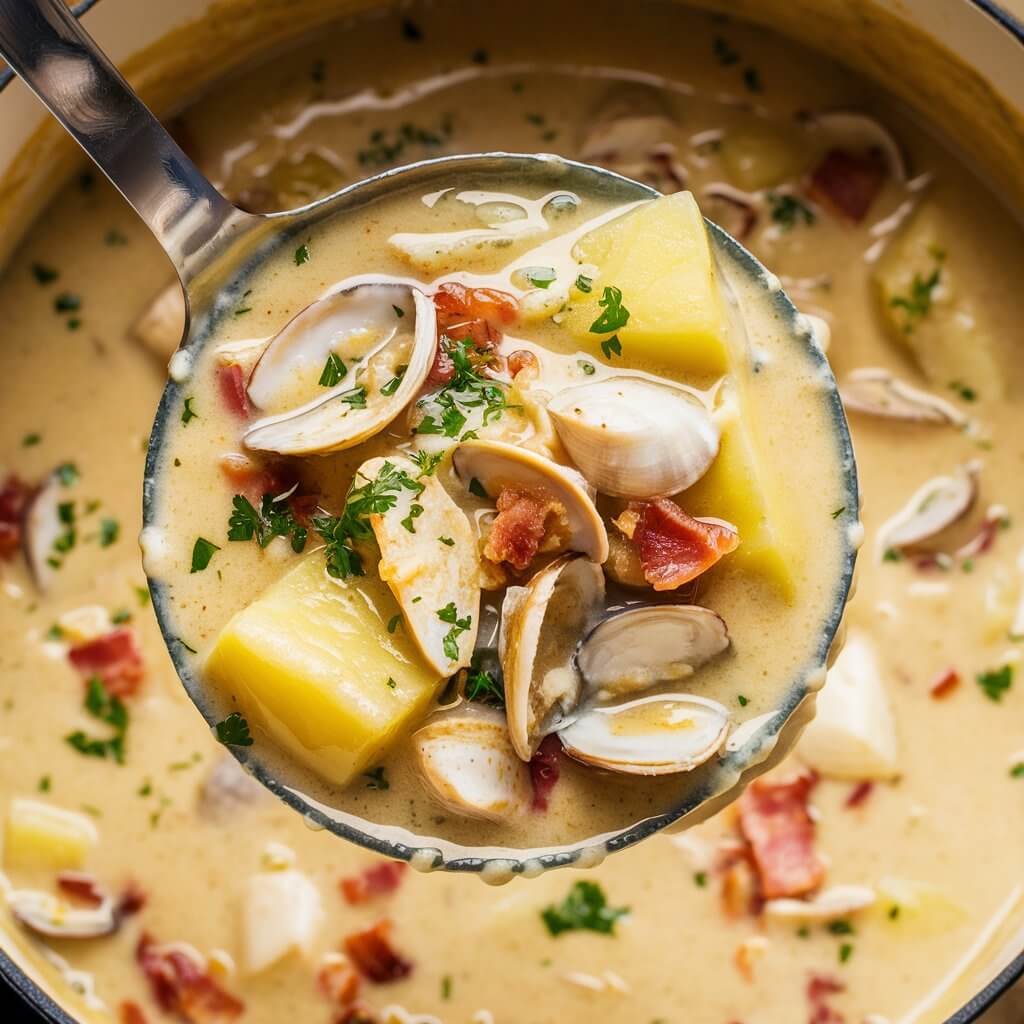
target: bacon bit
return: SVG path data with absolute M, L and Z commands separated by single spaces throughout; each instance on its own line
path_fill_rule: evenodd
M 637 546 L 645 578 L 656 591 L 673 590 L 704 573 L 740 544 L 738 534 L 729 527 L 692 518 L 669 499 L 657 499 L 648 503 L 631 503 L 630 509 L 639 515 L 631 538 Z
M 225 1024 L 239 1016 L 244 1011 L 244 1003 L 225 991 L 186 953 L 179 949 L 157 945 L 148 934 L 142 933 L 136 949 L 136 957 L 150 985 L 154 999 L 165 1012 L 177 1014 L 190 1024 Z
M 747 858 L 741 856 L 724 868 L 720 898 L 723 911 L 729 919 L 736 919 L 748 915 L 756 915 L 759 911 L 761 902 L 758 892 L 757 880 L 752 866 Z
M 949 668 L 938 675 L 929 686 L 929 690 L 930 696 L 934 699 L 943 699 L 959 686 L 961 680 L 959 674 L 955 668 Z
M 468 319 L 484 321 L 493 328 L 499 329 L 498 341 L 500 339 L 500 327 L 510 325 L 516 321 L 519 311 L 518 301 L 509 293 L 487 288 L 471 288 L 458 282 L 446 282 L 441 284 L 433 297 L 439 324 L 450 335 L 448 328 Z
M 361 984 L 361 978 L 350 961 L 341 954 L 329 954 L 331 958 L 323 963 L 317 975 L 317 983 L 320 990 L 328 1000 L 340 1007 L 346 1008 L 356 1001 Z
M 23 520 L 35 491 L 13 474 L 7 476 L 0 488 L 0 559 L 9 560 L 19 551 L 21 542 Z
M 975 535 L 956 551 L 956 557 L 962 559 L 970 559 L 990 551 L 994 544 L 1004 520 L 1002 516 L 996 516 L 988 515 L 980 524 Z
M 221 364 L 217 371 L 217 383 L 221 398 L 227 408 L 231 413 L 240 418 L 247 418 L 251 412 L 251 408 L 246 388 L 244 374 L 241 366 L 235 363 Z
M 767 938 L 763 936 L 750 936 L 738 945 L 734 953 L 734 963 L 741 976 L 749 983 L 754 982 L 754 964 L 758 958 L 764 955 L 768 948 L 769 943 Z
M 813 974 L 807 984 L 806 993 L 811 1009 L 809 1024 L 845 1024 L 845 1019 L 842 1014 L 830 1007 L 827 1001 L 830 996 L 845 991 L 845 984 L 828 976 Z
M 411 973 L 413 965 L 392 948 L 389 941 L 392 924 L 388 919 L 382 919 L 368 929 L 348 935 L 344 941 L 344 949 L 359 971 L 370 980 L 379 984 L 395 981 L 406 977 Z
M 118 918 L 122 918 L 134 915 L 143 909 L 148 899 L 147 894 L 135 882 L 129 882 L 120 898 L 117 909 Z
M 483 551 L 486 558 L 496 563 L 507 562 L 520 571 L 524 570 L 536 555 L 544 538 L 549 517 L 553 513 L 564 516 L 564 507 L 544 490 L 513 487 L 504 487 L 498 496 L 496 505 L 498 514 L 494 521 Z
M 275 495 L 286 492 L 294 481 L 287 482 L 280 466 L 262 464 L 247 456 L 236 452 L 230 452 L 220 456 L 219 465 L 222 473 L 230 484 L 251 499 L 260 499 L 263 494 L 269 493 Z
M 345 900 L 351 905 L 358 905 L 366 902 L 374 896 L 391 893 L 399 887 L 408 865 L 403 861 L 385 861 L 367 868 L 358 875 L 343 878 L 339 883 L 339 887 Z
M 530 775 L 533 792 L 532 809 L 537 812 L 547 812 L 550 794 L 560 778 L 561 755 L 562 745 L 557 735 L 551 734 L 544 738 L 529 764 Z
M 856 808 L 865 803 L 873 791 L 875 785 L 873 781 L 865 780 L 854 786 L 844 803 L 844 806 L 851 809 Z
M 849 221 L 860 223 L 865 217 L 881 189 L 888 172 L 884 159 L 875 151 L 861 155 L 838 149 L 828 151 L 821 162 L 811 173 L 808 190 L 812 197 Z
M 120 1004 L 119 1011 L 120 1020 L 121 1024 L 147 1024 L 147 1018 L 141 1009 L 136 1003 L 129 1001 L 125 1001 Z
M 67 654 L 71 663 L 85 679 L 96 677 L 101 679 L 109 696 L 124 697 L 135 695 L 144 677 L 145 667 L 131 627 L 122 626 L 85 643 L 71 647 Z
M 59 890 L 76 901 L 95 907 L 101 905 L 104 900 L 104 893 L 93 876 L 87 873 L 74 871 L 63 871 L 58 874 L 56 883 Z
M 821 885 L 826 869 L 813 848 L 815 827 L 807 808 L 808 796 L 818 780 L 816 775 L 806 772 L 788 780 L 782 781 L 754 780 L 738 802 L 740 829 L 750 845 L 752 857 L 759 876 L 761 895 L 765 900 L 804 895 Z
M 535 377 L 539 371 L 539 362 L 536 355 L 531 350 L 516 350 L 509 355 L 507 361 L 507 368 L 512 377 L 515 377 L 524 372 L 530 378 Z

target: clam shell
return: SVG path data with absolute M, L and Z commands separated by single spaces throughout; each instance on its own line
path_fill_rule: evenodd
M 578 638 L 604 597 L 604 579 L 600 566 L 581 556 L 562 556 L 536 574 L 525 587 L 510 587 L 503 602 L 499 648 L 506 698 L 506 713 L 511 741 L 519 757 L 528 762 L 545 736 L 556 730 L 579 702 L 581 683 L 573 663 Z
M 503 488 L 510 486 L 546 490 L 564 506 L 570 533 L 567 545 L 569 550 L 582 552 L 595 562 L 603 562 L 608 556 L 608 539 L 606 529 L 584 479 L 574 470 L 559 464 L 531 450 L 504 442 L 484 440 L 473 440 L 460 443 L 453 453 L 453 464 L 458 477 L 468 487 L 474 479 L 481 485 L 488 495 L 496 499 Z
M 853 371 L 847 376 L 839 391 L 846 409 L 877 417 L 929 424 L 963 426 L 968 420 L 956 406 L 942 398 L 908 384 L 883 368 L 866 367 Z
M 725 707 L 712 700 L 687 694 L 660 694 L 640 698 L 613 707 L 592 707 L 559 732 L 565 752 L 579 762 L 625 774 L 654 776 L 688 771 L 710 759 L 724 743 L 729 727 L 729 714 Z
M 689 676 L 702 665 L 724 651 L 730 643 L 725 621 L 713 611 L 696 605 L 651 604 L 631 606 L 611 613 L 595 626 L 581 642 L 577 656 L 577 665 L 589 688 L 603 699 L 621 696 L 647 689 L 658 683 L 676 682 Z
M 900 182 L 906 181 L 908 177 L 907 163 L 902 150 L 892 133 L 876 119 L 860 112 L 846 111 L 830 111 L 812 115 L 810 123 L 832 137 L 840 147 L 854 150 L 877 149 L 882 153 L 893 177 Z
M 62 486 L 56 473 L 51 473 L 32 499 L 25 514 L 23 548 L 27 564 L 36 587 L 44 594 L 54 582 L 57 570 L 49 562 L 55 555 L 55 544 L 66 528 L 60 521 L 59 510 Z
M 900 511 L 883 524 L 877 535 L 877 544 L 879 551 L 912 547 L 933 538 L 968 514 L 977 499 L 980 466 L 975 460 L 955 468 L 951 474 L 930 479 L 915 492 Z
M 52 894 L 36 890 L 14 890 L 8 894 L 7 901 L 12 914 L 21 924 L 40 935 L 54 938 L 75 939 L 87 939 L 112 934 L 119 924 L 114 901 L 106 896 L 100 906 L 87 908 L 77 907 Z
M 251 449 L 294 455 L 325 453 L 349 448 L 378 433 L 401 413 L 421 388 L 431 365 L 436 343 L 436 313 L 432 302 L 423 292 L 404 283 L 385 279 L 367 281 L 333 292 L 300 312 L 271 340 L 253 370 L 248 383 L 248 396 L 256 408 L 270 413 L 252 424 L 242 440 Z M 339 356 L 349 372 L 333 387 L 321 387 L 318 381 L 331 354 Z M 399 365 L 407 366 L 399 384 L 391 395 L 380 390 L 396 375 Z M 358 386 L 366 389 L 364 409 L 347 401 Z
M 563 445 L 584 477 L 601 493 L 627 498 L 648 499 L 676 494 L 694 484 L 708 470 L 719 450 L 719 430 L 705 409 L 683 389 L 637 377 L 617 376 L 562 390 L 547 405 Z
M 524 813 L 530 805 L 532 798 L 529 768 L 517 755 L 511 743 L 502 712 L 477 707 L 437 716 L 413 734 L 411 741 L 418 774 L 437 801 L 458 815 L 494 822 L 502 822 Z

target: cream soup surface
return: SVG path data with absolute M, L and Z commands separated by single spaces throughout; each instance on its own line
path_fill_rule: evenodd
M 851 730 L 813 733 L 772 777 L 778 783 L 817 763 L 820 776 L 811 793 L 813 847 L 827 863 L 822 888 L 870 888 L 875 904 L 808 921 L 760 905 L 735 809 L 679 837 L 660 837 L 584 873 L 555 872 L 496 891 L 457 876 L 404 874 L 395 889 L 351 904 L 339 887 L 379 861 L 321 832 L 237 775 L 177 681 L 144 594 L 145 577 L 136 549 L 144 450 L 169 351 L 153 357 L 131 327 L 169 280 L 167 264 L 118 198 L 91 177 L 69 184 L 30 233 L 0 284 L 8 322 L 0 357 L 3 466 L 33 485 L 59 467 L 57 497 L 76 527 L 45 594 L 37 590 L 19 554 L 3 562 L 0 723 L 6 890 L 54 892 L 57 867 L 80 867 L 112 894 L 135 882 L 147 900 L 113 935 L 89 939 L 37 939 L 5 912 L 5 945 L 49 977 L 63 1001 L 84 1019 L 116 1020 L 129 1000 L 151 1021 L 165 1018 L 136 956 L 143 933 L 190 958 L 245 1007 L 243 1021 L 335 1020 L 346 1011 L 316 983 L 325 965 L 339 979 L 342 941 L 387 917 L 391 943 L 412 970 L 388 984 L 362 980 L 360 1000 L 397 1020 L 556 1022 L 579 1019 L 761 1024 L 827 1019 L 853 1024 L 941 1021 L 1021 945 L 1024 821 L 1020 813 L 1023 737 L 1019 672 L 1020 370 L 1011 345 L 1020 310 L 1014 269 L 1020 229 L 965 167 L 884 96 L 820 58 L 744 26 L 652 6 L 612 19 L 609 8 L 543 10 L 521 5 L 519 20 L 485 31 L 457 7 L 349 25 L 286 58 L 230 81 L 179 120 L 180 135 L 208 174 L 238 200 L 270 209 L 310 198 L 389 163 L 438 152 L 543 148 L 599 160 L 672 191 L 685 184 L 732 231 L 751 206 L 758 217 L 745 242 L 782 277 L 801 308 L 831 322 L 830 360 L 841 384 L 856 370 L 881 367 L 950 404 L 942 422 L 910 422 L 852 413 L 867 539 L 847 623 L 860 679 L 880 684 L 893 721 L 890 748 L 848 742 Z M 906 180 L 889 168 L 861 221 L 842 216 L 805 185 L 831 147 L 864 149 L 863 136 L 806 118 L 826 110 L 856 110 L 881 119 L 905 154 Z M 121 765 L 108 742 L 119 730 L 83 705 L 90 668 L 70 652 L 115 624 L 138 644 L 145 677 L 130 697 Z M 977 500 L 953 531 L 906 551 L 888 544 L 894 521 L 922 485 L 977 459 Z M 300 934 L 309 947 L 253 973 L 259 937 L 246 939 L 256 878 L 288 876 L 315 926 Z M 94 826 L 83 855 L 14 859 L 10 822 L 18 799 L 70 810 Z M 562 902 L 585 879 L 606 899 L 606 933 L 585 928 L 551 934 L 569 917 Z M 64 739 L 77 731 L 104 744 L 105 757 L 85 755 Z M 1022 1011 L 1010 1001 L 990 1014 L 993 1024 L 1014 1024 Z M 706 188 L 718 182 L 742 191 L 715 205 Z M 219 1013 L 232 1018 L 239 1007 L 221 998 Z M 869 735 L 882 736 L 877 705 Z M 856 750 L 844 764 L 827 754 Z

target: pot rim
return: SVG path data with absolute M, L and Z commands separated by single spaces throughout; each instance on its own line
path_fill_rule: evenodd
M 0 947 L 0 978 L 10 991 L 30 1006 L 49 1024 L 80 1024 L 33 980 L 27 972 L 22 970 L 4 949 Z M 972 1024 L 1018 981 L 1024 976 L 1024 949 L 957 1011 L 948 1018 L 945 1024 Z M 1011 34 L 1017 42 L 1024 46 L 1024 22 L 991 0 L 963 0 L 978 10 L 1003 30 Z M 80 17 L 96 5 L 99 0 L 81 0 L 70 8 L 76 17 Z M 5 69 L 0 72 L 0 94 L 15 77 L 12 71 Z

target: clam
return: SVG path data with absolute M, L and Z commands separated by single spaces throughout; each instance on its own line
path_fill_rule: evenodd
M 601 493 L 628 498 L 647 499 L 679 493 L 700 479 L 713 462 L 719 450 L 719 430 L 704 407 L 681 388 L 636 377 L 616 376 L 562 390 L 547 405 L 563 445 L 585 478 Z
M 528 762 L 545 736 L 557 730 L 579 703 L 582 683 L 573 661 L 578 639 L 604 598 L 604 578 L 600 566 L 577 554 L 559 557 L 535 575 L 525 587 L 509 587 L 503 603 L 499 647 L 505 689 L 508 729 L 516 754 Z
M 580 672 L 588 687 L 600 699 L 610 699 L 648 689 L 658 683 L 676 682 L 692 675 L 695 670 L 725 650 L 730 641 L 725 622 L 714 611 L 695 605 L 671 604 L 643 604 L 625 608 L 611 613 L 595 626 L 580 643 L 576 661 Z
M 334 292 L 298 313 L 269 343 L 251 373 L 247 388 L 250 402 L 265 415 L 251 426 L 243 438 L 248 448 L 297 456 L 347 449 L 376 434 L 397 417 L 419 391 L 431 366 L 436 343 L 436 317 L 433 303 L 422 291 L 399 281 L 382 279 L 366 281 Z
M 106 895 L 97 907 L 77 907 L 52 894 L 37 890 L 14 890 L 9 893 L 7 899 L 12 915 L 22 924 L 38 934 L 48 937 L 70 939 L 87 939 L 111 934 L 117 929 L 119 922 L 115 904 L 112 898 Z
M 480 587 L 477 541 L 465 513 L 454 503 L 435 476 L 419 476 L 419 469 L 409 458 L 398 457 L 369 459 L 357 472 L 357 481 L 381 480 L 384 473 L 395 481 L 393 506 L 385 512 L 370 515 L 370 524 L 380 549 L 379 578 L 387 584 L 400 605 L 407 629 L 430 665 L 443 677 L 469 665 L 479 625 Z
M 575 471 L 528 449 L 499 441 L 472 440 L 463 442 L 454 451 L 453 464 L 459 479 L 471 490 L 483 489 L 486 495 L 496 500 L 504 488 L 513 487 L 546 493 L 559 503 L 564 511 L 566 532 L 561 549 L 585 553 L 592 561 L 600 563 L 607 558 L 609 550 L 607 532 L 586 481 Z
M 53 583 L 63 555 L 62 538 L 73 536 L 74 528 L 71 506 L 63 503 L 61 497 L 63 485 L 57 472 L 49 475 L 32 499 L 25 513 L 23 543 L 25 558 L 34 582 L 40 591 L 46 592 Z
M 877 150 L 882 154 L 893 177 L 900 182 L 906 181 L 908 177 L 907 165 L 902 149 L 890 131 L 876 119 L 865 114 L 851 111 L 831 111 L 810 115 L 809 124 L 822 130 L 833 138 L 837 144 L 846 149 L 855 150 Z
M 654 776 L 689 771 L 710 759 L 724 743 L 729 728 L 729 713 L 724 706 L 712 700 L 688 694 L 670 693 L 642 697 L 623 704 L 607 707 L 591 707 L 558 733 L 566 754 L 583 763 L 625 774 Z
M 441 715 L 429 721 L 411 737 L 416 769 L 429 790 L 442 805 L 461 816 L 501 822 L 520 815 L 530 806 L 532 795 L 529 767 L 515 753 L 502 712 L 490 709 L 473 707 Z
M 184 335 L 186 314 L 184 293 L 180 282 L 176 278 L 158 293 L 150 302 L 131 327 L 130 335 L 153 355 L 166 364 L 177 349 Z
M 804 899 L 780 898 L 766 901 L 763 909 L 766 916 L 785 921 L 828 921 L 847 916 L 872 906 L 878 900 L 873 888 L 861 885 L 835 885 Z
M 978 492 L 978 478 L 980 467 L 975 460 L 956 468 L 953 473 L 933 478 L 924 483 L 911 497 L 902 509 L 882 525 L 877 534 L 877 545 L 880 551 L 913 547 L 931 539 L 966 516 L 974 505 Z
M 867 367 L 852 371 L 846 378 L 839 391 L 846 409 L 878 417 L 921 423 L 962 426 L 967 422 L 967 417 L 953 404 L 929 392 L 909 385 L 884 368 Z

